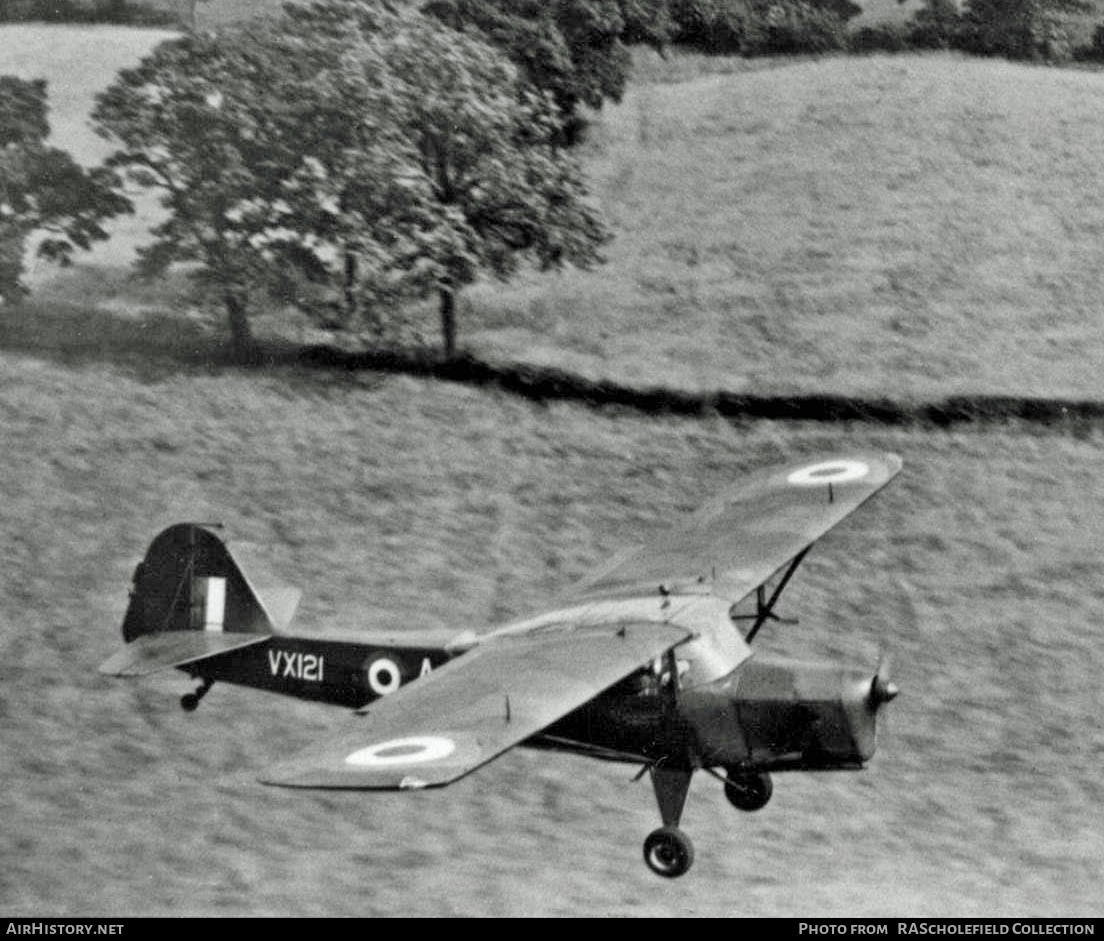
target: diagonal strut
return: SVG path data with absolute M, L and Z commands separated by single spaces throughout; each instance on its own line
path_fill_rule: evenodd
M 750 644 L 758 632 L 768 619 L 779 621 L 783 620 L 773 613 L 773 609 L 790 580 L 805 557 L 811 549 L 811 544 L 797 554 L 767 601 L 764 585 L 760 585 L 757 589 L 757 609 L 755 615 L 732 615 L 732 620 L 754 619 L 752 626 L 745 637 L 745 641 Z

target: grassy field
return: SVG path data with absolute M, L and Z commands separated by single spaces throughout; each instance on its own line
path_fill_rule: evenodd
M 268 374 L 195 367 L 152 357 L 142 372 L 107 361 L 4 352 L 0 375 L 1 519 L 8 546 L 0 600 L 0 708 L 5 776 L 0 901 L 8 914 L 565 915 L 1102 915 L 1099 889 L 1104 840 L 1100 819 L 1104 651 L 1099 640 L 1104 439 L 1002 431 L 945 434 L 681 421 L 533 406 L 499 395 L 406 379 L 337 379 L 289 370 Z M 188 682 L 168 676 L 124 683 L 99 676 L 95 666 L 115 649 L 131 570 L 155 531 L 172 520 L 221 519 L 238 538 L 271 547 L 274 567 L 306 590 L 302 627 L 478 627 L 533 610 L 621 546 L 672 520 L 748 468 L 838 447 L 891 448 L 905 457 L 904 477 L 817 548 L 787 596 L 786 611 L 803 623 L 764 632 L 765 649 L 872 666 L 883 649 L 893 653 L 902 690 L 871 770 L 860 774 L 780 776 L 773 804 L 758 816 L 732 812 L 710 778 L 696 781 L 683 824 L 699 847 L 694 872 L 673 886 L 655 879 L 639 860 L 639 841 L 657 824 L 651 791 L 625 768 L 565 757 L 515 752 L 445 791 L 392 795 L 322 794 L 263 788 L 254 773 L 352 719 L 340 711 L 219 686 L 190 717 L 175 702 Z
M 953 392 L 999 392 L 1097 397 L 1104 351 L 1100 309 L 1104 213 L 1098 153 L 1104 141 L 1097 114 L 1104 98 L 1104 75 L 945 56 L 835 58 L 663 85 L 634 85 L 622 106 L 603 112 L 587 166 L 616 234 L 605 268 L 480 288 L 471 294 L 469 343 L 507 357 L 534 357 L 623 381 L 768 392 L 817 390 L 930 398 Z
M 10 915 L 1104 915 L 1101 643 L 1104 432 L 1011 427 L 965 432 L 670 419 L 527 403 L 496 393 L 399 377 L 220 367 L 217 335 L 171 282 L 139 287 L 125 278 L 125 247 L 141 237 L 141 219 L 70 274 L 36 270 L 32 304 L 0 313 L 0 520 L 7 547 L 0 599 L 1 908 Z M 619 234 L 606 269 L 471 291 L 466 322 L 474 349 L 647 384 L 936 396 L 963 389 L 1099 397 L 1099 199 L 1098 76 L 936 56 L 810 62 L 733 75 L 636 86 L 623 106 L 603 112 L 586 155 L 590 174 Z M 478 628 L 536 609 L 617 549 L 670 522 L 746 470 L 832 448 L 894 449 L 905 458 L 903 477 L 814 551 L 785 600 L 802 624 L 763 632 L 764 650 L 871 665 L 889 650 L 902 688 L 872 767 L 862 774 L 779 776 L 773 803 L 756 816 L 733 812 L 710 778 L 696 780 L 683 823 L 698 847 L 694 871 L 674 884 L 655 879 L 640 860 L 640 841 L 658 823 L 652 793 L 625 768 L 518 750 L 448 789 L 417 794 L 323 794 L 263 788 L 255 773 L 354 718 L 340 711 L 218 685 L 193 716 L 178 710 L 184 677 L 108 681 L 95 667 L 116 649 L 132 568 L 159 527 L 181 519 L 222 520 L 236 537 L 269 547 L 274 568 L 305 589 L 302 628 Z M 94 88 L 64 55 L 74 32 L 0 29 L 0 72 L 48 65 L 70 78 L 72 120 Z M 122 62 L 141 55 L 139 34 L 127 33 Z
M 1104 344 L 1098 300 L 1104 293 L 1104 173 L 1096 156 L 1104 149 L 1104 129 L 1096 117 L 1104 97 L 1104 74 L 934 55 L 828 58 L 673 82 L 634 83 L 623 103 L 600 113 L 584 155 L 595 195 L 615 233 L 607 264 L 591 272 L 524 276 L 511 284 L 478 284 L 463 297 L 461 340 L 479 355 L 555 365 L 624 383 L 771 393 L 822 392 L 938 398 L 955 392 L 1099 397 Z M 57 103 L 58 137 L 88 159 L 102 158 L 105 142 L 74 132 L 107 72 L 91 53 L 64 57 L 76 31 L 13 27 L 16 71 L 69 76 Z M 124 269 L 151 213 L 149 200 L 112 242 L 62 276 L 41 267 L 33 283 L 41 303 L 150 304 L 158 295 L 144 287 L 129 301 Z M 117 58 L 132 61 L 157 36 L 129 33 Z M 160 285 L 164 312 L 186 307 L 177 284 Z M 426 312 L 425 336 L 435 338 L 432 311 Z M 81 77 L 72 62 L 97 62 Z

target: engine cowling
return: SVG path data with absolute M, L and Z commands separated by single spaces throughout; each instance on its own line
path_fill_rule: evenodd
M 884 664 L 874 673 L 814 663 L 757 657 L 745 663 L 705 694 L 686 704 L 696 715 L 693 721 L 707 762 L 725 767 L 764 770 L 800 770 L 861 768 L 873 756 L 876 745 L 877 716 L 881 708 L 899 693 Z

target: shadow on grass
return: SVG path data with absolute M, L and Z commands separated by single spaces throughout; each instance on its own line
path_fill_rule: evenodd
M 192 304 L 186 276 L 177 272 L 151 282 L 140 278 L 121 267 L 82 264 L 32 277 L 32 294 L 17 305 L 0 305 L 0 351 L 30 355 L 66 366 L 113 365 L 139 381 L 154 383 L 178 374 L 210 373 L 290 366 L 315 383 L 322 377 L 317 349 L 280 334 L 281 318 L 261 312 L 252 317 L 258 341 L 252 355 L 244 356 L 235 349 L 223 320 L 198 313 Z M 349 369 L 341 362 L 328 375 L 342 382 L 349 377 Z M 418 351 L 401 355 L 413 361 L 433 354 Z M 266 329 L 266 322 L 278 329 Z
M 659 387 L 641 388 L 587 379 L 562 370 L 519 363 L 494 364 L 466 352 L 447 362 L 432 354 L 399 351 L 352 353 L 328 346 L 304 347 L 294 355 L 298 363 L 328 370 L 392 372 L 500 389 L 536 402 L 569 401 L 596 408 L 618 407 L 644 413 L 695 416 L 719 416 L 735 421 L 767 420 L 835 423 L 854 422 L 886 426 L 926 426 L 943 428 L 965 424 L 1020 423 L 1068 430 L 1076 434 L 1104 425 L 1104 403 L 1093 401 L 983 395 L 950 397 L 939 401 L 913 402 L 830 394 L 773 395 L 764 396 L 723 391 L 700 393 Z
M 465 352 L 447 361 L 432 349 L 351 351 L 328 345 L 302 345 L 277 336 L 259 340 L 259 354 L 244 363 L 221 330 L 188 314 L 182 277 L 147 285 L 116 269 L 82 268 L 52 279 L 32 298 L 17 306 L 0 306 L 0 348 L 72 364 L 108 363 L 123 367 L 141 381 L 157 381 L 175 373 L 289 366 L 329 377 L 399 374 L 497 389 L 539 403 L 572 402 L 593 408 L 621 408 L 649 414 L 722 417 L 734 421 L 772 420 L 835 423 L 854 422 L 887 426 L 925 425 L 935 427 L 1016 422 L 1080 433 L 1104 426 L 1104 402 L 1007 396 L 956 396 L 937 401 L 917 402 L 828 394 L 759 396 L 722 390 L 704 393 L 659 387 L 636 387 L 585 378 L 562 370 L 519 363 L 494 363 Z
M 121 318 L 99 308 L 48 300 L 26 302 L 16 307 L 0 307 L 0 349 L 36 355 L 67 364 L 110 363 L 133 367 L 142 374 L 161 373 L 173 367 L 224 366 L 233 364 L 232 352 L 227 344 L 201 325 L 170 315 L 150 313 L 139 318 Z
M 236 364 L 232 348 L 222 335 L 205 322 L 187 313 L 184 278 L 171 277 L 158 282 L 144 282 L 115 267 L 76 266 L 57 272 L 32 287 L 32 294 L 17 305 L 0 305 L 0 350 L 34 355 L 68 365 L 107 363 L 123 366 L 143 380 L 154 380 L 177 371 L 206 367 L 224 368 Z

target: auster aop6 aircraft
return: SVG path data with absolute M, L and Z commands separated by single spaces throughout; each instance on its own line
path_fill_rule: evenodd
M 693 844 L 678 827 L 692 775 L 701 768 L 721 780 L 730 803 L 747 812 L 764 806 L 772 794 L 772 771 L 861 769 L 874 752 L 877 712 L 898 694 L 883 665 L 876 672 L 752 656 L 751 642 L 773 613 L 781 594 L 814 542 L 889 482 L 902 466 L 895 454 L 857 454 L 824 458 L 754 475 L 646 545 L 624 552 L 579 585 L 555 609 L 477 635 L 469 630 L 454 637 L 425 633 L 294 636 L 287 631 L 299 599 L 299 590 L 258 583 L 241 553 L 233 555 L 211 526 L 187 523 L 171 526 L 155 538 L 137 569 L 122 630 L 127 645 L 100 668 L 112 676 L 136 676 L 176 667 L 201 682 L 181 703 L 189 712 L 217 680 L 360 709 L 368 717 L 265 773 L 260 780 L 275 785 L 328 789 L 411 789 L 448 785 L 516 745 L 562 750 L 606 760 L 637 763 L 651 776 L 663 824 L 644 841 L 644 860 L 660 876 L 682 876 L 693 862 Z

